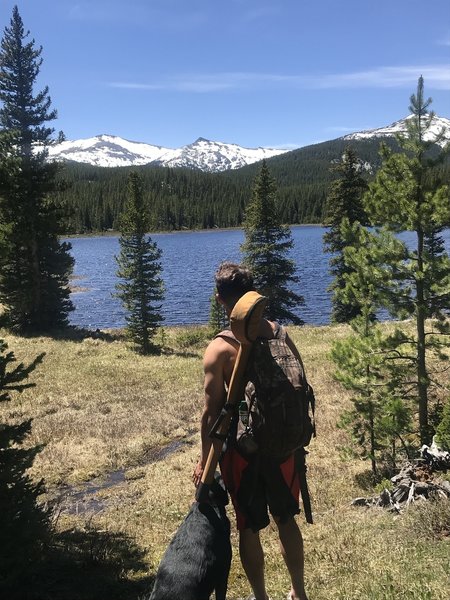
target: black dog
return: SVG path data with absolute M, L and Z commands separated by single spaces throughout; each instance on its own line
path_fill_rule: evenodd
M 188 514 L 180 526 L 167 549 L 160 564 L 152 593 L 149 600 L 208 600 L 214 590 L 216 600 L 225 600 L 231 560 L 230 525 L 224 506 L 228 503 L 228 495 L 221 482 L 216 479 L 211 486 L 209 503 L 194 502 Z

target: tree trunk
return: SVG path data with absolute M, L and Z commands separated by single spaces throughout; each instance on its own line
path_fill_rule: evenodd
M 369 416 L 370 438 L 370 443 L 371 463 L 372 471 L 375 476 L 377 472 L 375 453 L 375 441 L 374 418 L 374 407 L 372 401 L 369 401 Z
M 426 312 L 425 308 L 424 287 L 422 276 L 423 274 L 423 257 L 424 233 L 420 228 L 417 233 L 418 237 L 418 276 L 416 279 L 416 303 L 417 317 L 416 321 L 417 331 L 417 382 L 419 417 L 419 431 L 421 444 L 429 444 L 428 411 L 428 389 L 429 383 L 426 365 L 426 351 L 425 320 Z
M 31 269 L 32 296 L 31 301 L 31 309 L 30 313 L 31 325 L 32 329 L 40 329 L 42 325 L 47 326 L 48 314 L 45 314 L 43 310 L 41 298 L 41 279 L 39 255 L 39 251 L 38 246 L 34 232 L 32 232 L 32 236 L 29 244 L 31 259 L 30 267 Z

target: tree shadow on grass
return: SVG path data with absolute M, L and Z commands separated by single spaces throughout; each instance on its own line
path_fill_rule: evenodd
M 126 336 L 125 331 L 121 329 L 113 330 L 105 330 L 96 329 L 94 330 L 72 326 L 68 326 L 67 328 L 52 331 L 49 335 L 54 339 L 68 341 L 81 342 L 86 339 L 96 339 L 107 342 L 122 341 L 127 339 Z
M 109 330 L 91 329 L 73 326 L 66 326 L 68 327 L 46 331 L 37 331 L 21 332 L 19 336 L 29 339 L 44 337 L 48 337 L 54 340 L 73 342 L 82 342 L 87 339 L 98 340 L 111 343 L 117 341 L 130 343 L 130 347 L 133 347 L 125 329 L 113 329 Z M 138 349 L 135 349 L 136 353 L 145 356 L 163 356 L 167 355 L 185 358 L 202 358 L 206 344 L 201 345 L 194 340 L 191 347 L 189 341 L 181 344 L 181 347 L 176 340 L 174 344 L 155 345 L 150 353 L 146 355 L 140 353 Z M 2 323 L 0 316 L 0 328 L 8 329 L 7 323 Z
M 375 474 L 369 469 L 355 475 L 354 480 L 357 485 L 362 489 L 366 491 L 370 491 L 374 489 L 378 484 L 385 480 L 389 479 L 394 475 L 395 471 L 387 467 L 381 469 Z
M 88 525 L 82 529 L 72 529 L 55 534 L 50 545 L 43 553 L 41 561 L 35 565 L 14 585 L 14 589 L 5 590 L 3 597 L 9 600 L 142 600 L 149 597 L 154 577 L 147 574 L 149 566 L 145 559 L 145 551 L 137 546 L 131 538 L 122 533 L 101 530 Z
M 173 356 L 181 358 L 193 358 L 202 359 L 202 352 L 194 352 L 187 350 L 180 350 L 168 347 L 164 348 L 160 354 L 164 356 Z
M 127 339 L 125 332 L 123 329 L 111 330 L 90 329 L 71 326 L 66 326 L 68 327 L 43 331 L 36 330 L 36 331 L 19 332 L 19 335 L 24 338 L 31 339 L 41 337 L 49 337 L 55 340 L 81 342 L 87 339 L 96 339 L 107 342 L 122 341 Z M 8 324 L 0 319 L 0 328 L 3 327 L 8 330 Z

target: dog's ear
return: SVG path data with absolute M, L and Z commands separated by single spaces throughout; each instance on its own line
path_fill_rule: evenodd
M 211 485 L 210 494 L 210 501 L 218 505 L 226 506 L 229 502 L 228 498 L 228 494 L 221 476 L 219 473 L 216 473 L 213 481 Z

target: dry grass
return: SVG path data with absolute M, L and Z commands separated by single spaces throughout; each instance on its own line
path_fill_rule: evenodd
M 93 517 L 61 515 L 57 526 L 62 531 L 85 527 L 122 534 L 144 552 L 144 564 L 125 567 L 122 576 L 130 580 L 143 579 L 154 572 L 167 545 L 188 510 L 194 494 L 191 479 L 199 448 L 198 424 L 202 402 L 201 356 L 206 343 L 199 331 L 166 330 L 166 342 L 172 349 L 172 353 L 144 358 L 132 352 L 121 338 L 110 341 L 89 338 L 82 341 L 58 340 L 43 337 L 23 339 L 2 333 L 18 359 L 27 361 L 43 350 L 48 354 L 32 378 L 38 385 L 1 408 L 1 420 L 20 420 L 29 416 L 34 418 L 32 444 L 44 443 L 45 447 L 35 462 L 33 474 L 44 477 L 52 493 L 62 483 L 76 483 L 124 467 L 128 476 L 122 484 L 98 492 L 105 508 Z M 310 484 L 316 523 L 310 527 L 299 517 L 305 540 L 307 586 L 312 600 L 391 600 L 445 600 L 450 594 L 450 542 L 447 536 L 426 534 L 432 525 L 419 526 L 424 520 L 418 511 L 397 517 L 382 511 L 350 508 L 352 497 L 369 494 L 358 486 L 356 476 L 367 470 L 368 465 L 359 461 L 341 459 L 339 448 L 347 442 L 344 432 L 336 427 L 338 417 L 349 401 L 346 394 L 333 380 L 329 352 L 332 341 L 348 334 L 348 328 L 342 326 L 290 328 L 290 333 L 302 352 L 310 380 L 316 392 L 318 437 L 312 442 L 308 459 Z M 290 585 L 278 551 L 276 532 L 270 527 L 262 533 L 267 555 L 267 577 L 269 593 L 274 600 L 284 599 Z M 248 596 L 249 588 L 239 563 L 236 534 L 233 526 L 232 540 L 234 551 L 228 598 L 234 600 Z M 177 451 L 159 462 L 146 462 L 150 449 L 164 444 L 176 438 L 185 441 Z M 441 523 L 443 514 L 448 515 L 448 505 L 441 505 L 430 521 Z M 88 597 L 105 599 L 100 590 Z
M 78 341 L 62 341 L 45 337 L 33 338 L 21 338 L 3 335 L 19 361 L 26 361 L 41 352 L 46 353 L 43 365 L 31 375 L 36 387 L 17 396 L 3 411 L 11 419 L 18 420 L 30 416 L 34 419 L 31 444 L 44 444 L 45 448 L 36 460 L 34 468 L 36 473 L 44 473 L 48 483 L 73 483 L 136 462 L 151 448 L 187 434 L 197 426 L 199 399 L 201 395 L 202 376 L 200 354 L 174 354 L 146 357 L 134 353 L 123 340 L 105 341 L 89 338 Z

